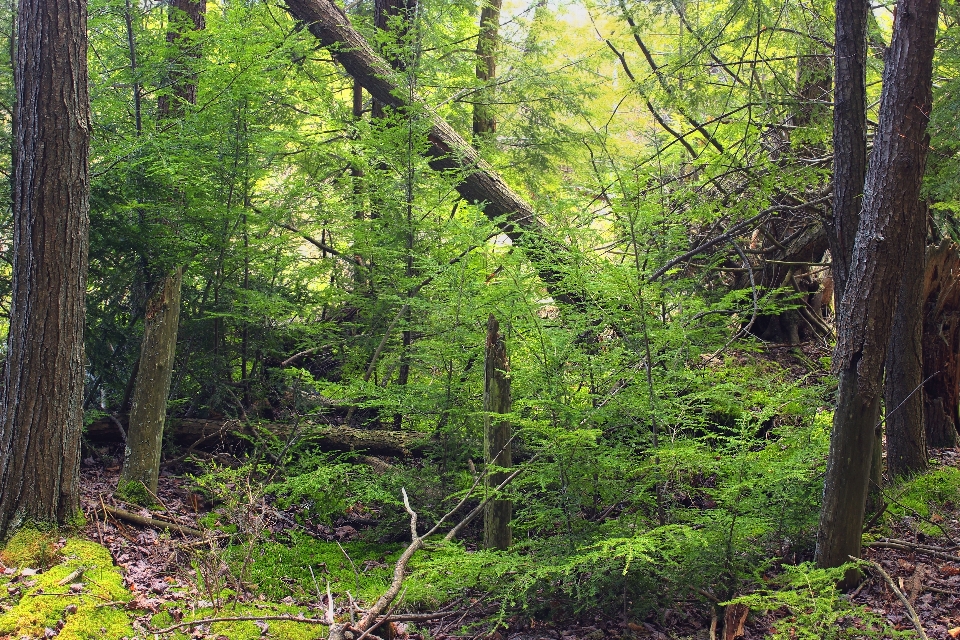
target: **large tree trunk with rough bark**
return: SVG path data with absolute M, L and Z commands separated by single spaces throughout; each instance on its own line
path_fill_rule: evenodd
M 16 139 L 13 199 L 14 231 L 12 292 L 0 431 L 0 538 L 23 521 L 63 522 L 78 514 L 79 457 L 84 377 L 84 328 L 89 214 L 89 152 L 90 124 L 86 52 L 86 3 L 79 0 L 20 0 L 18 11 L 17 54 L 15 73 L 17 101 L 14 116 Z
M 289 0 L 286 5 L 293 16 L 307 24 L 309 29 L 322 45 L 331 48 L 331 55 L 376 99 L 394 108 L 410 106 L 423 109 L 432 124 L 428 134 L 430 166 L 437 171 L 455 173 L 458 193 L 469 202 L 482 204 L 485 215 L 499 224 L 506 235 L 524 249 L 550 293 L 557 300 L 568 304 L 583 305 L 582 294 L 562 288 L 566 264 L 572 263 L 567 246 L 549 236 L 546 226 L 529 205 L 509 187 L 506 183 L 452 127 L 416 98 L 412 104 L 408 91 L 397 90 L 405 85 L 386 61 L 375 53 L 368 43 L 351 25 L 344 13 L 330 0 Z
M 496 418 L 496 414 L 508 414 L 511 410 L 511 395 L 508 363 L 505 342 L 499 331 L 499 324 L 492 314 L 488 318 L 486 342 L 483 406 L 484 412 L 484 460 L 486 465 L 505 469 L 512 466 L 512 455 L 511 446 L 512 430 L 510 421 Z M 510 524 L 512 519 L 512 501 L 495 499 L 487 503 L 484 510 L 484 548 L 506 550 L 510 546 L 512 539 Z M 499 471 L 486 474 L 485 483 L 486 492 L 492 491 L 505 480 L 509 472 Z
M 833 215 L 825 224 L 830 245 L 835 301 L 835 308 L 839 310 L 848 279 L 861 208 L 863 204 L 864 185 L 867 171 L 867 110 L 866 79 L 868 0 L 836 0 L 834 107 Z
M 159 474 L 160 452 L 175 355 L 178 331 L 183 267 L 178 266 L 161 278 L 147 301 L 144 317 L 144 335 L 131 408 L 130 428 L 120 484 L 143 483 L 151 492 L 156 492 Z M 159 98 L 159 115 L 163 120 L 182 116 L 186 105 L 196 104 L 196 77 L 182 58 L 196 59 L 197 51 L 180 50 L 186 32 L 203 29 L 205 25 L 206 0 L 171 0 L 168 11 L 169 25 L 167 40 L 176 49 L 179 60 L 171 60 L 170 77 L 172 92 Z M 182 201 L 182 196 L 176 193 L 175 198 Z
M 960 249 L 952 242 L 945 240 L 939 246 L 927 247 L 925 274 L 923 284 L 923 328 L 922 341 L 924 392 L 924 421 L 927 444 L 931 447 L 953 447 L 957 445 L 960 422 Z
M 864 190 L 864 204 L 854 246 L 849 277 L 839 311 L 838 342 L 833 364 L 840 380 L 838 405 L 834 418 L 815 557 L 819 567 L 836 567 L 859 555 L 875 427 L 878 422 L 883 369 L 906 253 L 902 238 L 912 236 L 916 225 L 925 225 L 917 207 L 928 142 L 926 127 L 932 100 L 932 63 L 940 0 L 901 0 L 898 4 L 892 41 L 884 74 L 878 127 Z
M 884 396 L 887 460 L 888 475 L 892 478 L 910 476 L 927 468 L 928 455 L 924 427 L 924 405 L 921 387 L 923 379 L 923 354 L 921 343 L 926 225 L 913 224 L 910 236 L 903 238 L 906 255 L 885 367 Z M 925 221 L 927 212 L 924 203 L 919 201 L 913 205 L 919 210 L 913 216 Z M 875 465 L 879 462 L 875 456 Z

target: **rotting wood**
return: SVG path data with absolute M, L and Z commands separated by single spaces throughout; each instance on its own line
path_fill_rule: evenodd
M 508 361 L 505 342 L 499 330 L 499 324 L 494 315 L 490 313 L 487 326 L 483 404 L 484 412 L 484 459 L 488 468 L 506 469 L 512 466 L 511 444 L 512 440 L 510 421 L 497 416 L 510 413 L 511 407 L 511 392 Z M 484 548 L 506 550 L 511 546 L 512 501 L 496 497 L 495 489 L 508 475 L 509 471 L 499 470 L 486 473 L 485 488 L 488 497 L 493 496 L 484 510 Z
M 367 430 L 344 426 L 314 424 L 301 427 L 300 439 L 311 443 L 324 450 L 362 452 L 368 455 L 395 457 L 408 457 L 423 454 L 428 444 L 427 435 L 417 432 L 382 430 Z M 179 445 L 196 447 L 224 442 L 233 444 L 241 441 L 244 437 L 249 438 L 249 428 L 237 420 L 189 419 L 174 419 L 169 427 L 172 431 L 174 442 Z M 86 435 L 92 442 L 112 442 L 117 440 L 116 426 L 106 420 L 100 420 L 88 426 Z M 282 423 L 260 423 L 253 426 L 256 431 L 270 437 L 285 439 L 292 433 L 295 425 Z

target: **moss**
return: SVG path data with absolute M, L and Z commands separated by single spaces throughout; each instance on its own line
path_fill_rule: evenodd
M 905 482 L 894 492 L 889 511 L 897 519 L 918 514 L 921 518 L 928 519 L 935 515 L 939 510 L 960 504 L 960 468 L 945 466 L 917 476 Z M 927 535 L 936 536 L 942 533 L 939 528 L 927 522 L 917 521 L 920 530 Z
M 45 627 L 53 628 L 62 620 L 63 626 L 57 637 L 64 640 L 109 640 L 131 635 L 133 631 L 128 614 L 122 608 L 122 604 L 130 600 L 132 595 L 124 588 L 120 570 L 113 564 L 109 551 L 94 542 L 78 539 L 69 539 L 61 550 L 62 562 L 23 582 L 23 593 L 16 605 L 0 616 L 0 634 L 8 634 L 12 637 L 42 637 Z M 57 584 L 78 569 L 84 571 L 74 582 L 83 584 L 82 589 L 75 593 L 68 584 L 63 586 Z M 77 609 L 72 613 L 67 612 L 71 605 Z M 119 606 L 103 606 L 108 603 L 119 603 Z
M 326 579 L 334 592 L 344 593 L 349 589 L 355 598 L 372 602 L 388 587 L 392 576 L 393 563 L 403 548 L 399 545 L 372 544 L 363 542 L 344 543 L 344 548 L 350 556 L 349 561 L 335 542 L 321 541 L 306 535 L 294 534 L 289 545 L 266 541 L 254 548 L 247 572 L 248 580 L 258 585 L 261 592 L 269 598 L 277 600 L 289 595 L 310 597 L 315 595 L 317 584 L 322 588 Z M 240 546 L 230 549 L 230 559 L 235 571 L 240 572 L 247 553 L 246 547 Z
M 197 609 L 184 617 L 182 621 L 198 620 L 206 618 L 223 617 L 295 615 L 303 614 L 307 617 L 314 617 L 309 613 L 305 614 L 302 608 L 277 604 L 261 604 L 255 605 L 233 604 L 219 610 L 208 608 Z M 327 637 L 327 629 L 326 625 L 289 621 L 268 620 L 264 621 L 269 627 L 269 636 L 289 640 L 313 640 Z M 210 637 L 225 637 L 231 640 L 257 640 L 265 635 L 254 621 L 225 621 L 211 624 L 209 630 Z M 151 618 L 151 625 L 157 628 L 164 628 L 175 624 L 168 609 Z M 172 640 L 180 640 L 191 637 L 191 627 L 182 627 L 166 637 Z
M 59 561 L 60 555 L 57 546 L 57 536 L 51 531 L 42 531 L 32 528 L 25 527 L 20 529 L 15 535 L 10 538 L 0 556 L 0 562 L 7 566 L 13 567 L 46 569 Z
M 142 506 L 149 507 L 154 505 L 155 501 L 153 496 L 141 481 L 120 481 L 114 495 L 124 501 Z

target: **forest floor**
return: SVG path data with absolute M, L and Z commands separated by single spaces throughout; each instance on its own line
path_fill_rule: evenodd
M 120 473 L 114 459 L 83 460 L 82 507 L 87 520 L 79 536 L 106 548 L 122 579 L 122 590 L 106 590 L 103 570 L 85 586 L 84 569 L 66 538 L 55 539 L 44 553 L 50 567 L 16 566 L 16 552 L 0 553 L 0 640 L 36 637 L 117 638 L 182 637 L 232 640 L 245 637 L 324 638 L 325 626 L 295 622 L 296 617 L 320 620 L 327 606 L 319 584 L 313 592 L 291 588 L 288 595 L 273 602 L 250 580 L 237 580 L 237 565 L 245 560 L 223 549 L 228 532 L 213 533 L 214 512 L 187 477 L 163 475 L 153 511 L 118 502 L 113 496 Z M 949 503 L 942 510 L 923 517 L 907 508 L 878 519 L 877 535 L 868 536 L 864 556 L 886 572 L 898 595 L 879 570 L 866 568 L 866 579 L 853 592 L 839 596 L 841 606 L 831 625 L 871 628 L 862 616 L 871 616 L 914 638 L 918 622 L 930 639 L 945 640 L 960 636 L 960 505 Z M 466 593 L 454 603 L 464 614 L 413 628 L 397 623 L 391 632 L 411 640 L 467 638 L 534 640 L 603 640 L 607 638 L 746 639 L 769 637 L 776 627 L 783 637 L 814 637 L 795 607 L 756 612 L 741 604 L 707 607 L 685 603 L 653 614 L 646 620 L 580 619 L 580 624 L 560 624 L 517 617 L 496 628 L 484 620 L 493 609 L 483 609 L 481 594 Z M 248 528 L 242 535 L 282 534 L 297 526 L 287 515 L 261 500 L 243 507 Z M 107 506 L 206 532 L 200 536 L 182 531 L 138 525 L 104 511 Z M 343 522 L 340 526 L 318 527 L 308 535 L 349 548 L 360 528 Z M 78 608 L 66 602 L 75 595 L 82 609 L 86 592 L 93 596 L 91 629 L 74 629 L 68 621 Z M 935 467 L 960 467 L 960 450 L 932 451 Z M 249 620 L 171 627 L 190 619 L 244 617 Z M 387 575 L 389 558 L 363 561 L 363 572 L 372 566 Z M 28 620 L 25 607 L 30 598 L 48 608 Z M 81 575 L 42 582 L 44 571 L 55 577 L 75 566 Z M 121 625 L 105 616 L 108 609 L 123 613 Z M 343 596 L 335 597 L 340 610 L 347 611 Z M 917 617 L 915 622 L 905 602 L 909 602 Z M 810 612 L 824 604 L 811 601 Z M 319 562 L 317 572 L 328 568 Z

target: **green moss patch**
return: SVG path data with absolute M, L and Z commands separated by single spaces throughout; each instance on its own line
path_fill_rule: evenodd
M 0 562 L 8 567 L 45 569 L 57 563 L 61 559 L 57 544 L 58 538 L 50 531 L 42 531 L 31 528 L 22 528 L 9 540 L 0 555 Z
M 944 466 L 912 478 L 893 491 L 889 511 L 896 519 L 916 515 L 924 519 L 933 518 L 939 511 L 952 509 L 960 503 L 960 469 L 948 466 Z M 922 532 L 928 535 L 937 536 L 941 534 L 940 529 L 928 522 L 918 521 L 917 525 Z
M 0 616 L 0 634 L 8 634 L 12 637 L 43 637 L 44 629 L 62 627 L 57 637 L 64 640 L 110 640 L 130 636 L 133 632 L 128 614 L 123 610 L 123 605 L 133 597 L 124 586 L 121 572 L 113 563 L 109 551 L 94 542 L 70 538 L 60 551 L 63 561 L 43 572 L 32 576 L 22 576 L 16 584 L 20 585 L 19 601 L 8 611 Z M 58 584 L 79 569 L 83 572 L 65 585 Z
M 314 619 L 323 613 L 311 612 L 304 613 L 302 608 L 277 604 L 246 604 L 234 603 L 220 609 L 204 608 L 198 609 L 183 618 L 182 622 L 212 618 L 249 617 L 264 617 L 286 615 L 294 616 L 303 615 Z M 265 620 L 259 623 L 266 626 L 268 636 L 288 640 L 313 640 L 327 637 L 327 627 L 320 624 L 278 620 Z M 212 637 L 225 637 L 231 640 L 255 640 L 265 636 L 264 628 L 253 621 L 223 621 L 204 625 L 204 630 Z M 170 611 L 171 608 L 155 615 L 151 620 L 151 625 L 156 629 L 166 628 L 175 624 Z M 165 636 L 173 640 L 190 638 L 194 627 L 184 626 Z

